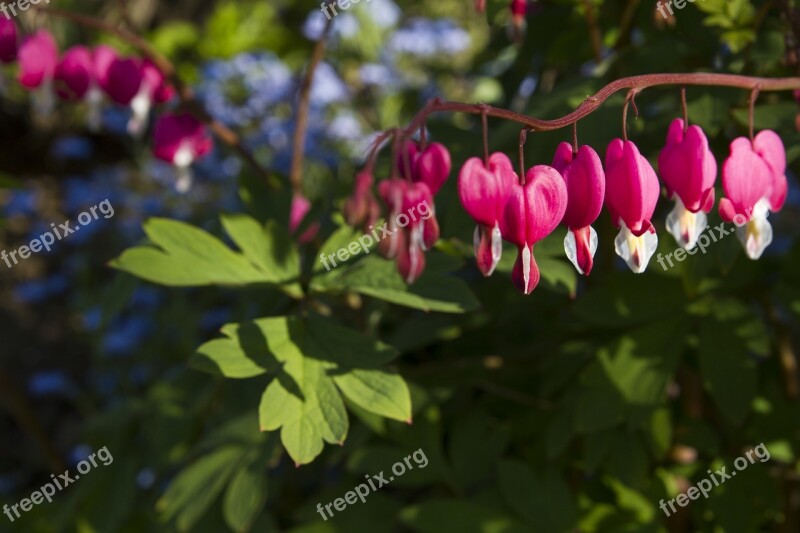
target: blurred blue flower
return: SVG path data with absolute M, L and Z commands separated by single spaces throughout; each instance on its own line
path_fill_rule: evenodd
M 151 320 L 151 316 L 134 315 L 115 320 L 111 327 L 105 333 L 102 345 L 105 355 L 112 357 L 126 356 L 132 354 L 139 346 L 151 330 L 153 325 Z
M 94 452 L 93 448 L 85 444 L 80 444 L 76 446 L 69 452 L 68 461 L 71 467 L 75 468 L 77 464 L 86 459 Z
M 75 384 L 67 375 L 60 371 L 51 371 L 49 372 L 39 372 L 31 376 L 28 382 L 28 391 L 34 396 L 57 395 L 63 395 L 69 397 L 75 396 L 79 390 Z
M 103 312 L 101 306 L 95 306 L 81 314 L 81 320 L 85 329 L 89 331 L 97 331 L 102 324 Z
M 339 112 L 328 125 L 327 132 L 333 139 L 344 141 L 357 141 L 363 138 L 363 131 L 360 123 L 355 115 L 350 112 Z
M 3 207 L 3 212 L 7 217 L 18 216 L 30 216 L 36 214 L 37 198 L 38 194 L 32 190 L 12 190 L 9 194 L 7 203 Z
M 368 13 L 373 20 L 379 27 L 384 29 L 391 28 L 397 25 L 400 19 L 402 14 L 401 10 L 393 0 L 370 0 Z
M 197 88 L 197 94 L 213 117 L 229 125 L 238 126 L 247 125 L 265 115 L 270 107 L 287 98 L 291 93 L 294 84 L 291 72 L 283 62 L 271 53 L 243 53 L 229 60 L 216 60 L 205 65 L 203 69 L 203 79 Z
M 51 154 L 55 159 L 62 160 L 82 160 L 90 158 L 94 152 L 94 146 L 92 141 L 88 138 L 81 136 L 65 136 L 57 139 L 53 144 L 51 148 Z
M 429 58 L 442 55 L 455 55 L 467 49 L 470 43 L 470 35 L 450 19 L 441 19 L 435 20 L 424 18 L 414 18 L 407 25 L 394 32 L 387 46 L 388 52 L 392 55 L 403 53 L 424 58 Z
M 31 304 L 36 304 L 41 303 L 50 298 L 64 293 L 69 286 L 69 277 L 65 274 L 59 273 L 43 279 L 23 282 L 15 287 L 13 292 L 16 299 L 24 303 Z
M 310 98 L 312 103 L 315 107 L 326 106 L 335 103 L 349 100 L 349 90 L 334 68 L 329 63 L 321 62 L 316 69 L 312 86 Z
M 156 478 L 155 470 L 151 468 L 145 468 L 138 473 L 136 477 L 136 482 L 140 489 L 146 490 L 152 487 L 155 482 Z

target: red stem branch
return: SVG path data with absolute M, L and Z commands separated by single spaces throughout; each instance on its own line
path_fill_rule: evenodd
M 334 17 L 329 17 L 326 22 L 322 33 L 315 45 L 303 80 L 301 85 L 293 143 L 293 150 L 291 168 L 289 177 L 292 188 L 295 193 L 302 193 L 302 176 L 305 152 L 305 144 L 310 104 L 311 89 L 315 72 L 324 55 L 326 45 Z
M 692 86 L 709 86 L 739 88 L 752 91 L 756 89 L 763 92 L 800 89 L 800 77 L 782 78 L 765 78 L 715 73 L 670 73 L 641 75 L 623 78 L 609 83 L 592 96 L 588 96 L 576 110 L 562 117 L 551 120 L 539 119 L 508 110 L 483 104 L 472 104 L 434 99 L 418 112 L 406 128 L 402 130 L 402 136 L 407 138 L 423 125 L 430 115 L 441 112 L 456 112 L 479 115 L 484 113 L 488 116 L 516 122 L 534 131 L 551 131 L 570 126 L 595 111 L 614 94 L 625 89 L 639 92 L 647 88 L 675 85 Z

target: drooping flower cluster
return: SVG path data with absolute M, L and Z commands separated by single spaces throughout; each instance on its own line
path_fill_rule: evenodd
M 386 222 L 387 236 L 378 242 L 378 252 L 386 258 L 395 260 L 399 272 L 407 283 L 414 283 L 423 272 L 425 267 L 425 252 L 434 246 L 439 237 L 439 226 L 435 213 L 434 197 L 446 181 L 451 171 L 451 161 L 449 151 L 441 143 L 432 143 L 424 147 L 413 141 L 406 141 L 397 154 L 394 166 L 397 177 L 386 179 L 377 186 L 378 194 L 386 207 Z M 344 210 L 346 220 L 349 224 L 367 229 L 374 225 L 380 214 L 380 208 L 372 192 L 374 178 L 371 170 L 365 169 L 357 174 L 353 194 L 345 201 Z
M 618 232 L 614 242 L 615 251 L 634 273 L 644 273 L 659 243 L 652 219 L 660 193 L 660 182 L 655 169 L 630 140 L 613 139 L 607 147 L 604 164 L 592 147 L 560 143 L 550 166 L 534 165 L 520 178 L 506 154 L 493 153 L 484 160 L 473 156 L 464 163 L 458 175 L 458 193 L 463 208 L 475 220 L 474 252 L 478 269 L 488 278 L 500 263 L 504 240 L 518 247 L 518 256 L 512 271 L 512 281 L 523 294 L 533 292 L 541 276 L 534 256 L 534 245 L 549 235 L 561 222 L 566 226 L 565 253 L 580 274 L 591 274 L 599 236 L 592 226 L 605 205 Z M 752 140 L 742 137 L 732 141 L 730 155 L 722 167 L 722 183 L 725 194 L 718 207 L 723 220 L 736 222 L 738 235 L 749 258 L 757 260 L 772 240 L 772 229 L 767 220 L 768 213 L 780 211 L 787 194 L 785 147 L 776 133 L 765 129 Z M 682 248 L 692 250 L 708 225 L 706 216 L 714 207 L 717 165 L 703 130 L 697 125 L 688 126 L 683 119 L 676 119 L 671 123 L 658 164 L 668 197 L 676 203 L 666 219 L 666 228 Z M 389 225 L 415 202 L 432 200 L 450 173 L 450 158 L 445 146 L 435 143 L 422 150 L 412 142 L 396 158 L 395 164 L 403 178 L 386 179 L 377 188 L 389 211 Z M 392 225 L 392 237 L 379 246 L 385 257 L 397 259 L 400 272 L 409 284 L 416 280 L 424 267 L 423 251 L 431 247 L 438 237 L 438 225 L 433 217 L 416 227 L 402 228 Z M 353 195 L 344 205 L 348 223 L 361 226 L 376 221 L 371 173 L 359 173 Z
M 19 64 L 17 79 L 20 85 L 32 93 L 33 108 L 37 115 L 45 117 L 51 114 L 57 98 L 65 102 L 85 104 L 87 109 L 87 126 L 92 132 L 101 129 L 103 107 L 108 102 L 130 109 L 131 115 L 127 128 L 131 135 L 140 136 L 146 129 L 153 106 L 166 103 L 173 99 L 175 91 L 159 68 L 148 59 L 121 56 L 114 48 L 101 44 L 93 49 L 78 44 L 60 54 L 54 37 L 47 30 L 39 30 L 20 41 L 15 22 L 0 18 L 0 62 L 7 63 L 15 61 Z M 153 151 L 155 156 L 176 166 L 178 173 L 177 188 L 186 191 L 191 181 L 190 164 L 211 152 L 212 141 L 203 124 L 195 118 L 185 113 L 175 114 L 166 113 L 157 118 L 153 131 Z

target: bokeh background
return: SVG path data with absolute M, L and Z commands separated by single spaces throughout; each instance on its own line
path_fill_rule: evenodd
M 0 516 L 0 531 L 52 532 L 235 531 L 347 532 L 676 531 L 800 531 L 800 411 L 796 352 L 800 308 L 797 102 L 791 92 L 763 93 L 756 106 L 755 129 L 775 128 L 788 149 L 790 193 L 785 209 L 771 218 L 776 238 L 760 261 L 749 261 L 732 235 L 665 272 L 654 261 L 646 274 L 634 276 L 615 258 L 610 218 L 604 213 L 597 224 L 601 245 L 591 278 L 579 278 L 562 254 L 563 229 L 539 246 L 542 285 L 528 298 L 516 293 L 508 276 L 516 251 L 507 249 L 498 274 L 484 280 L 471 261 L 472 222 L 458 205 L 454 176 L 465 159 L 483 153 L 479 118 L 440 114 L 429 120 L 429 136 L 449 147 L 455 168 L 436 205 L 443 238 L 429 260 L 429 273 L 457 279 L 457 290 L 435 295 L 436 305 L 382 296 L 380 283 L 372 292 L 339 290 L 299 303 L 272 288 L 164 288 L 110 268 L 107 263 L 144 239 L 143 222 L 153 216 L 187 221 L 223 238 L 218 214 L 244 212 L 258 220 L 288 224 L 290 191 L 287 181 L 301 75 L 325 20 L 315 2 L 196 0 L 52 1 L 52 6 L 127 24 L 171 60 L 213 117 L 236 130 L 273 177 L 269 188 L 234 152 L 217 142 L 213 154 L 195 165 L 196 182 L 186 195 L 176 192 L 174 169 L 152 157 L 148 137 L 133 140 L 125 131 L 129 110 L 108 106 L 100 134 L 87 132 L 80 107 L 60 105 L 52 115 L 33 120 L 29 96 L 13 81 L 14 67 L 3 67 L 7 82 L 0 103 L 0 249 L 11 250 L 107 198 L 116 214 L 10 270 L 0 263 L 0 503 L 11 505 L 103 445 L 114 455 L 113 465 L 96 469 L 13 524 Z M 688 5 L 665 20 L 652 0 L 543 0 L 531 2 L 523 24 L 513 20 L 506 1 L 490 0 L 484 14 L 466 0 L 364 0 L 336 18 L 327 51 L 312 86 L 303 189 L 312 206 L 307 223 L 321 225 L 316 237 L 299 248 L 305 266 L 314 265 L 321 243 L 341 225 L 340 209 L 376 131 L 404 124 L 432 97 L 486 102 L 541 118 L 558 118 L 616 77 L 655 72 L 717 71 L 772 77 L 798 74 L 795 2 L 712 0 Z M 328 444 L 313 463 L 296 468 L 274 432 L 259 433 L 256 408 L 269 376 L 234 381 L 188 367 L 189 358 L 226 323 L 301 312 L 307 304 L 349 328 L 391 344 L 401 354 L 390 363 L 411 387 L 414 424 L 388 421 L 351 405 L 349 434 L 342 446 Z M 689 120 L 704 127 L 720 164 L 732 139 L 747 132 L 747 93 L 743 90 L 689 87 Z M 629 121 L 630 136 L 654 165 L 670 121 L 681 114 L 679 88 L 657 88 L 637 96 L 639 117 Z M 431 462 L 325 522 L 314 510 L 421 447 Z M 667 520 L 657 502 L 672 497 L 761 442 L 772 454 Z M 128 43 L 63 20 L 30 12 L 18 19 L 26 30 L 46 26 L 61 45 L 108 43 L 132 53 Z M 579 139 L 600 152 L 621 132 L 622 93 L 578 124 Z M 529 135 L 527 163 L 550 163 L 557 143 L 572 138 L 568 130 Z M 233 446 L 252 454 L 255 475 L 237 485 L 220 454 Z M 489 145 L 515 158 L 519 126 L 491 119 Z M 672 203 L 662 196 L 655 217 L 662 254 L 676 249 L 662 222 Z M 390 157 L 383 156 L 375 177 L 388 177 Z

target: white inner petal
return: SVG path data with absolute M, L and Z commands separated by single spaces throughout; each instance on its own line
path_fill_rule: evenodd
M 88 107 L 87 120 L 87 126 L 90 131 L 95 132 L 99 132 L 102 124 L 102 112 L 104 100 L 103 92 L 96 84 L 92 83 L 85 97 L 85 101 Z
M 670 234 L 674 237 L 681 247 L 690 250 L 694 248 L 700 235 L 707 226 L 707 215 L 703 212 L 693 213 L 686 208 L 679 197 L 675 195 L 675 205 L 672 211 L 668 215 L 666 221 L 666 227 Z
M 491 244 L 492 264 L 489 276 L 493 273 L 501 258 L 503 246 L 502 243 L 502 237 L 498 223 L 495 223 L 495 225 L 492 229 L 491 234 Z
M 529 247 L 525 245 L 522 250 L 522 261 L 524 281 L 525 291 L 526 295 L 530 284 L 530 275 L 531 255 L 531 251 Z
M 184 194 L 188 192 L 191 187 L 193 180 L 193 174 L 191 168 L 188 166 L 176 166 L 176 188 L 177 192 Z
M 580 274 L 584 275 L 585 273 L 580 266 L 578 260 L 578 247 L 577 240 L 573 231 L 569 230 L 566 235 L 564 242 L 564 246 L 565 252 L 569 260 Z M 598 236 L 594 228 L 590 226 L 589 229 L 590 233 L 589 246 L 590 257 L 594 258 L 598 245 Z
M 193 152 L 189 143 L 185 141 L 181 146 L 176 152 L 173 159 L 173 164 L 178 167 L 187 167 L 191 165 L 194 159 Z
M 618 256 L 622 258 L 634 273 L 641 273 L 645 271 L 649 262 L 657 247 L 658 241 L 656 233 L 646 232 L 638 237 L 633 235 L 622 220 L 620 220 L 620 230 L 615 240 L 615 250 Z
M 477 257 L 480 246 L 482 234 L 482 228 L 480 225 L 476 225 L 473 235 L 473 245 L 476 257 Z
M 145 83 L 144 83 L 137 94 L 133 99 L 130 104 L 132 111 L 132 115 L 128 124 L 128 133 L 136 137 L 140 136 L 144 129 L 152 104 L 149 92 Z
M 772 228 L 767 219 L 768 215 L 768 200 L 762 199 L 755 205 L 751 219 L 744 225 L 737 228 L 736 232 L 738 238 L 743 245 L 747 255 L 751 259 L 756 260 L 760 258 L 767 246 L 772 242 L 773 236 Z

